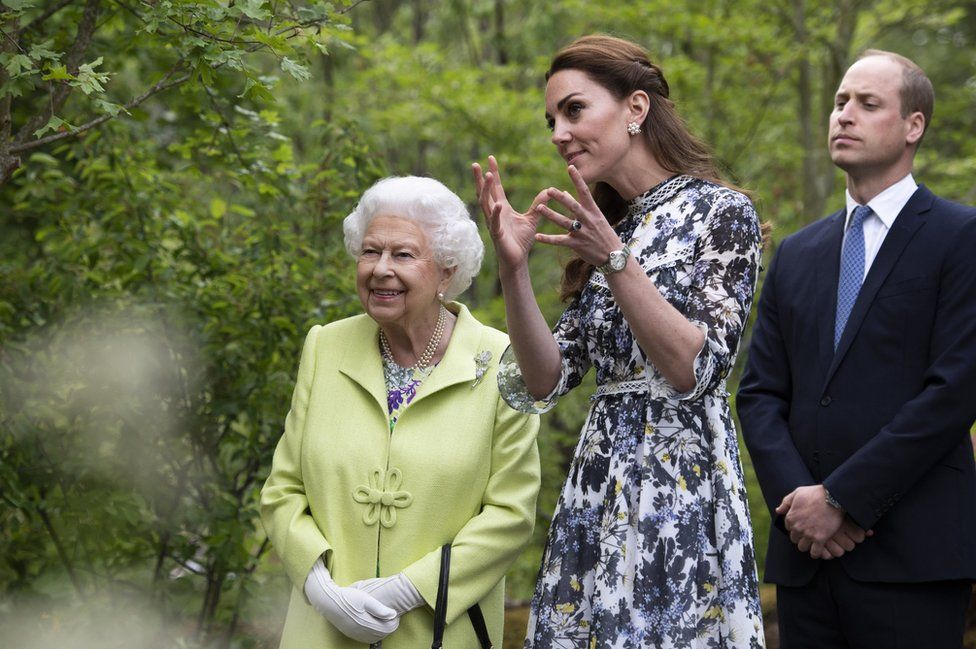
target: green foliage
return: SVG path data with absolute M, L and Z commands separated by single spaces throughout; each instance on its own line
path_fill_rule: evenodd
M 287 138 L 276 139 L 267 170 L 260 167 L 256 142 L 275 116 L 245 115 L 240 150 L 200 152 L 201 128 L 188 128 L 165 149 L 120 123 L 47 154 L 36 153 L 5 190 L 4 260 L 0 265 L 0 325 L 3 343 L 0 383 L 4 424 L 0 440 L 0 489 L 6 505 L 0 512 L 0 589 L 22 601 L 50 598 L 50 605 L 100 596 L 164 602 L 168 617 L 196 608 L 203 638 L 232 634 L 247 593 L 246 583 L 268 549 L 257 519 L 256 501 L 288 406 L 303 334 L 311 324 L 340 318 L 354 310 L 351 262 L 333 234 L 349 202 L 321 200 L 326 187 L 338 197 L 353 195 L 382 174 L 368 150 L 347 140 L 338 125 L 316 124 L 312 130 L 327 154 L 298 165 Z M 334 158 L 363 161 L 352 166 L 333 165 Z

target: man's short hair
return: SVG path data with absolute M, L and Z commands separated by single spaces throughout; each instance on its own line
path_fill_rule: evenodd
M 880 56 L 885 57 L 901 65 L 903 72 L 902 85 L 900 93 L 901 105 L 901 116 L 906 117 L 913 112 L 921 112 L 924 118 L 923 136 L 930 123 L 934 108 L 934 91 L 932 83 L 922 69 L 914 62 L 906 57 L 896 53 L 877 49 L 868 49 L 861 53 L 858 60 L 874 56 Z

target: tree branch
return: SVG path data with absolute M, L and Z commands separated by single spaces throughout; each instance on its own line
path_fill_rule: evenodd
M 341 15 L 348 13 L 364 2 L 369 0 L 359 0 L 348 7 L 344 9 L 340 10 L 334 13 Z
M 45 10 L 42 14 L 32 20 L 26 25 L 24 27 L 24 31 L 33 31 L 38 26 L 43 23 L 52 16 L 59 11 L 70 4 L 71 4 L 76 0 L 61 0 L 61 1 Z
M 4 184 L 6 180 L 20 164 L 20 160 L 16 156 L 10 155 L 9 150 L 10 138 L 12 130 L 12 95 L 6 94 L 0 101 L 0 185 Z M 7 27 L 16 34 L 19 29 L 19 20 L 13 19 L 11 20 L 0 20 L 0 29 L 3 33 L 4 38 L 0 41 L 0 52 L 14 51 L 20 47 L 18 41 L 7 33 Z M 0 68 L 0 87 L 8 82 L 9 76 L 5 68 Z
M 24 141 L 10 147 L 9 152 L 13 154 L 17 154 L 32 150 L 62 140 L 79 135 L 114 118 L 116 116 L 106 114 L 72 130 L 50 135 L 36 140 Z M 186 74 L 172 81 L 166 82 L 178 69 L 179 65 L 164 76 L 162 80 L 142 94 L 126 103 L 123 107 L 128 110 L 137 106 L 153 95 L 186 82 L 191 78 L 191 74 Z
M 80 596 L 85 596 L 72 562 L 65 549 L 62 541 L 44 507 L 43 494 L 36 510 L 55 547 L 56 552 L 60 559 L 76 592 Z
M 68 53 L 65 63 L 67 71 L 73 75 L 77 74 L 81 62 L 91 43 L 97 24 L 97 16 L 101 0 L 87 0 L 83 14 L 77 30 L 75 40 Z M 30 136 L 35 131 L 50 120 L 51 116 L 58 113 L 66 101 L 73 88 L 67 84 L 59 84 L 54 86 L 48 106 L 42 111 L 28 120 L 21 128 L 16 137 L 17 142 L 25 142 Z

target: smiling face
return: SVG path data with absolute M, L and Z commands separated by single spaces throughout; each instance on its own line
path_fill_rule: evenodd
M 374 217 L 366 231 L 357 263 L 357 291 L 365 312 L 382 326 L 390 325 L 407 329 L 418 326 L 427 326 L 437 319 L 439 305 L 437 293 L 446 290 L 452 271 L 443 269 L 436 262 L 426 234 L 416 222 L 399 216 L 384 214 Z
M 546 118 L 552 131 L 552 141 L 566 162 L 577 167 L 588 184 L 603 181 L 615 186 L 614 180 L 622 173 L 623 162 L 630 150 L 631 138 L 627 131 L 628 122 L 643 119 L 628 101 L 618 99 L 608 90 L 585 73 L 574 69 L 565 69 L 554 73 L 548 80 L 546 91 Z
M 835 104 L 830 120 L 828 145 L 832 161 L 852 177 L 886 178 L 896 181 L 910 172 L 916 143 L 921 137 L 924 127 L 924 119 L 919 111 L 902 117 L 901 92 L 903 81 L 903 69 L 900 64 L 885 56 L 869 56 L 854 63 L 848 70 L 841 82 L 835 97 Z

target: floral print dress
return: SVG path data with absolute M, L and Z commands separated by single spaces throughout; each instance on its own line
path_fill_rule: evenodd
M 556 399 L 578 385 L 591 366 L 596 370 L 597 387 L 552 523 L 533 600 L 525 648 L 756 648 L 764 646 L 752 533 L 735 431 L 725 385 L 752 302 L 760 262 L 761 235 L 757 217 L 751 202 L 738 192 L 689 176 L 676 176 L 632 201 L 617 230 L 664 297 L 705 334 L 705 342 L 694 363 L 696 386 L 679 394 L 647 359 L 634 338 L 601 273 L 593 272 L 587 286 L 561 317 L 553 332 L 562 354 L 562 376 L 552 395 L 538 402 L 527 393 L 511 348 L 501 357 L 498 387 L 511 406 L 525 412 L 543 412 L 554 406 Z

